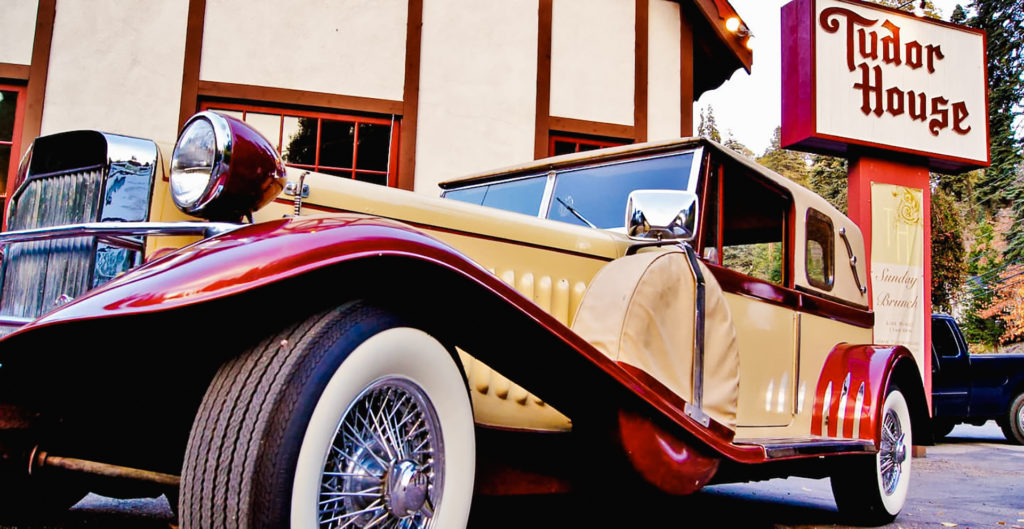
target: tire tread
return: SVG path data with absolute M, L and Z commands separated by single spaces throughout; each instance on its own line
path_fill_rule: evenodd
M 282 417 L 292 416 L 299 395 L 328 349 L 324 344 L 333 344 L 356 325 L 387 314 L 378 308 L 355 301 L 314 315 L 272 334 L 247 351 L 224 363 L 216 374 L 197 413 L 189 439 L 182 478 L 180 503 L 181 527 L 199 529 L 235 529 L 260 527 L 272 522 L 253 515 L 243 505 L 265 505 L 281 500 L 266 484 L 270 478 L 256 472 L 262 461 L 277 461 L 283 442 L 261 443 L 260 439 L 281 440 L 287 425 Z

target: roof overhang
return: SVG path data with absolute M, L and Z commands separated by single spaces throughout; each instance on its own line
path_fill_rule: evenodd
M 753 60 L 753 52 L 747 45 L 748 39 L 752 36 L 748 27 L 728 0 L 678 0 L 683 11 L 683 17 L 692 22 L 693 30 L 694 101 L 705 91 L 716 88 L 730 78 L 736 70 L 741 68 L 750 73 Z M 728 20 L 735 17 L 740 21 L 736 31 L 730 31 L 726 25 Z

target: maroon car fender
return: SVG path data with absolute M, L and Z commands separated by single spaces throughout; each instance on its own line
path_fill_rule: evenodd
M 679 429 L 672 434 L 680 442 L 703 445 L 730 459 L 750 463 L 763 462 L 766 453 L 759 447 L 732 445 L 730 432 L 720 425 L 701 426 L 684 414 L 685 403 L 669 390 L 621 367 L 507 284 L 448 245 L 397 221 L 357 215 L 333 215 L 276 220 L 249 226 L 187 246 L 144 265 L 37 320 L 0 341 L 0 362 L 19 351 L 19 342 L 61 334 L 60 329 L 77 322 L 100 326 L 104 321 L 185 310 L 242 295 L 278 283 L 347 262 L 369 261 L 379 257 L 399 257 L 447 270 L 500 306 L 505 314 L 523 322 L 514 335 L 503 340 L 479 358 L 565 412 L 593 413 L 595 395 L 601 396 L 601 406 L 610 413 L 622 408 L 632 410 L 633 418 L 665 417 Z M 574 384 L 565 384 L 559 373 L 573 373 Z M 651 446 L 650 441 L 633 439 L 634 447 Z M 529 346 L 514 341 L 535 340 Z M 579 392 L 578 387 L 589 387 L 589 392 Z M 535 369 L 542 361 L 548 369 Z
M 835 347 L 827 358 L 817 385 L 811 427 L 811 434 L 831 437 L 874 440 L 878 444 L 879 428 L 877 420 L 884 395 L 892 381 L 897 365 L 913 367 L 913 372 L 917 371 L 916 362 L 908 349 L 901 346 L 856 345 L 842 344 Z M 921 383 L 909 385 L 903 390 L 915 393 L 907 396 L 908 401 L 917 401 L 916 388 Z M 911 370 L 904 368 L 899 371 L 905 377 Z

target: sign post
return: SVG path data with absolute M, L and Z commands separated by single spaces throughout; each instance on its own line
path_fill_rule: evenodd
M 989 165 L 987 97 L 984 32 L 857 0 L 794 0 L 782 7 L 782 95 L 782 147 L 849 158 L 849 215 L 861 228 L 866 241 L 871 306 L 875 313 L 875 343 L 905 344 L 917 359 L 928 396 L 931 391 L 930 316 L 930 171 L 957 173 Z

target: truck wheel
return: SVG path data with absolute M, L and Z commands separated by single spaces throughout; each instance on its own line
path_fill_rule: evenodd
M 892 522 L 905 504 L 911 473 L 911 456 L 912 436 L 909 410 L 905 399 L 899 389 L 894 387 L 886 395 L 880 416 L 881 426 L 880 444 L 878 452 L 874 456 L 852 458 L 830 479 L 835 499 L 840 513 L 857 521 L 874 525 L 882 525 Z
M 201 529 L 300 527 L 465 527 L 472 498 L 475 460 L 474 425 L 468 391 L 460 368 L 448 350 L 424 331 L 405 326 L 389 312 L 361 303 L 352 303 L 317 315 L 268 338 L 254 348 L 225 364 L 216 374 L 198 411 L 187 447 L 181 485 L 180 514 L 182 528 Z
M 1024 392 L 1014 398 L 1009 408 L 1006 418 L 999 423 L 1007 440 L 1016 444 L 1024 444 Z

